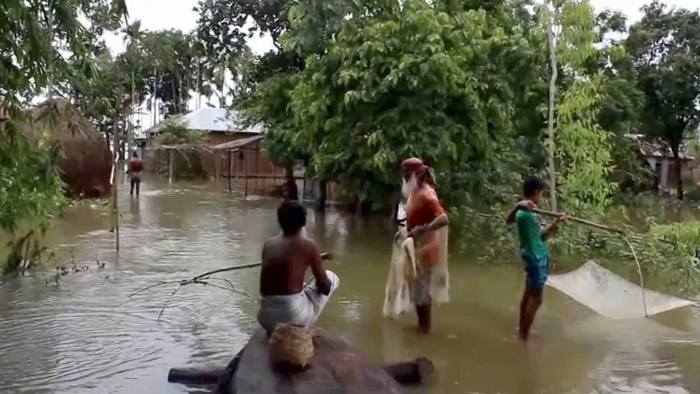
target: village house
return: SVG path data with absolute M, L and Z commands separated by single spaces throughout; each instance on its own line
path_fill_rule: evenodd
M 629 134 L 625 136 L 635 142 L 636 142 L 639 152 L 640 157 L 649 165 L 655 177 L 657 186 L 660 191 L 675 191 L 679 182 L 675 168 L 676 165 L 670 145 L 664 140 L 659 138 L 651 140 L 646 139 L 643 135 L 637 134 Z M 692 165 L 693 157 L 687 155 L 682 148 L 679 153 L 681 161 L 681 178 L 687 181 L 694 178 Z

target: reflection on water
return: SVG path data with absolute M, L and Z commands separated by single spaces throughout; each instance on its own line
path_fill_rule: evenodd
M 187 278 L 214 268 L 258 261 L 263 240 L 276 233 L 275 200 L 263 199 L 244 201 L 209 184 L 199 185 L 154 186 L 145 182 L 140 199 L 120 196 L 122 249 L 118 257 L 113 250 L 114 235 L 107 230 L 109 222 L 105 209 L 87 204 L 72 208 L 49 235 L 62 265 L 90 266 L 90 272 L 65 275 L 57 286 L 44 284 L 50 272 L 4 281 L 0 293 L 0 393 L 186 393 L 187 387 L 166 383 L 169 367 L 224 364 L 243 346 L 255 326 L 256 303 L 245 296 L 214 288 L 186 286 L 170 298 L 175 286 L 160 286 L 129 299 L 130 293 L 157 282 Z M 426 355 L 436 364 L 438 375 L 428 386 L 410 389 L 409 393 L 582 393 L 643 392 L 700 393 L 700 327 L 697 310 L 687 308 L 640 321 L 612 321 L 596 315 L 556 291 L 546 290 L 545 304 L 535 324 L 535 338 L 527 347 L 516 340 L 515 332 L 517 308 L 523 277 L 516 265 L 476 265 L 469 256 L 451 256 L 451 303 L 435 311 L 434 333 L 426 337 L 415 334 L 413 315 L 389 322 L 381 314 L 393 227 L 387 220 L 347 217 L 334 212 L 310 214 L 307 228 L 323 248 L 338 256 L 328 265 L 342 277 L 342 286 L 322 317 L 321 324 L 344 335 L 372 360 L 387 363 Z M 221 274 L 244 293 L 256 294 L 258 281 L 256 269 Z M 95 260 L 108 262 L 104 269 L 99 269 Z M 167 306 L 160 321 L 156 321 L 162 306 Z

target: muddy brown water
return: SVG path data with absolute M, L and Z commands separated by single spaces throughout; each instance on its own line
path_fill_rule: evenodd
M 186 286 L 170 299 L 175 285 L 158 287 L 129 299 L 132 292 L 157 282 L 187 278 L 215 268 L 258 261 L 263 240 L 277 233 L 274 199 L 250 198 L 246 201 L 211 184 L 176 184 L 171 187 L 154 181 L 143 184 L 140 199 L 120 194 L 122 251 L 116 257 L 106 209 L 86 204 L 71 208 L 48 234 L 59 264 L 87 266 L 90 271 L 62 276 L 58 285 L 46 285 L 52 268 L 22 278 L 3 278 L 0 287 L 0 393 L 185 393 L 197 390 L 166 382 L 169 367 L 224 365 L 244 345 L 255 328 L 256 301 L 242 295 L 212 287 Z M 451 303 L 436 310 L 433 334 L 421 337 L 414 332 L 414 317 L 409 315 L 395 321 L 384 320 L 381 313 L 393 226 L 384 219 L 357 219 L 333 211 L 318 215 L 310 211 L 307 229 L 325 251 L 333 251 L 337 258 L 328 265 L 341 276 L 341 287 L 322 316 L 320 324 L 343 335 L 375 362 L 392 362 L 426 355 L 436 364 L 437 376 L 426 386 L 410 389 L 408 393 L 700 393 L 700 312 L 692 307 L 637 321 L 613 321 L 600 317 L 555 290 L 546 289 L 544 306 L 536 322 L 533 342 L 525 346 L 515 339 L 516 313 L 524 275 L 516 264 L 476 264 L 472 257 L 452 255 L 451 262 Z M 258 287 L 257 269 L 221 274 L 243 292 L 254 296 Z M 97 259 L 107 263 L 104 269 L 97 268 Z M 157 322 L 162 305 L 169 306 Z

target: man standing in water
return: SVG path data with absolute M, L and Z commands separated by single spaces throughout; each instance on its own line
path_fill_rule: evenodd
M 522 261 L 526 272 L 526 281 L 524 293 L 520 305 L 519 332 L 520 338 L 525 342 L 528 338 L 530 329 L 536 314 L 542 302 L 542 295 L 544 286 L 549 274 L 549 251 L 545 241 L 555 233 L 560 223 L 565 222 L 568 218 L 563 214 L 543 230 L 539 216 L 530 211 L 540 203 L 547 188 L 546 184 L 540 178 L 530 177 L 524 183 L 523 190 L 524 200 L 517 204 L 509 213 L 506 219 L 507 224 L 515 222 L 519 238 Z
M 134 151 L 132 155 L 132 159 L 128 163 L 127 174 L 131 175 L 130 176 L 130 195 L 133 195 L 135 189 L 137 197 L 140 193 L 141 173 L 144 169 L 144 165 L 143 161 L 139 159 L 136 151 Z
M 415 242 L 417 261 L 417 276 L 410 285 L 411 301 L 415 307 L 418 319 L 419 331 L 423 333 L 429 333 L 432 325 L 431 311 L 433 302 L 448 302 L 447 245 L 447 234 L 448 219 L 436 193 L 435 184 L 429 169 L 419 158 L 409 158 L 402 163 L 403 179 L 402 192 L 407 199 L 406 210 L 406 222 L 408 237 L 412 237 Z
M 261 300 L 258 321 L 270 335 L 277 324 L 288 323 L 311 326 L 316 320 L 339 284 L 339 278 L 333 272 L 325 270 L 323 261 L 332 257 L 328 254 L 321 254 L 314 241 L 307 237 L 304 230 L 306 222 L 306 211 L 300 203 L 295 201 L 284 201 L 278 209 L 277 214 L 282 233 L 266 242 L 263 248 L 260 281 Z M 311 269 L 315 280 L 304 286 L 304 278 L 307 268 Z

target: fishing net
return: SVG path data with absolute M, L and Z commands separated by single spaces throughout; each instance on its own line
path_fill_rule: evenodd
M 411 282 L 418 279 L 418 267 L 420 263 L 420 244 L 416 245 L 412 238 L 407 238 L 407 233 L 405 227 L 399 231 L 399 237 L 394 240 L 389 273 L 385 289 L 385 300 L 382 314 L 386 317 L 394 318 L 405 312 L 410 311 L 413 306 L 411 299 Z M 437 264 L 433 268 L 430 276 L 429 291 L 430 297 L 434 303 L 439 304 L 449 302 L 449 278 L 447 249 L 448 245 L 448 227 L 435 230 L 439 244 L 439 256 Z
M 691 305 L 693 302 L 643 288 L 620 277 L 593 262 L 589 261 L 578 269 L 564 274 L 551 275 L 545 284 L 556 289 L 603 316 L 614 319 L 636 319 Z
M 410 297 L 410 283 L 416 276 L 416 269 L 415 250 L 412 238 L 407 238 L 406 228 L 402 228 L 399 232 L 399 236 L 392 242 L 392 253 L 390 265 L 390 269 L 385 289 L 385 299 L 383 309 L 383 314 L 385 317 L 396 318 L 401 314 L 412 310 L 412 305 Z
M 449 302 L 449 282 L 448 259 L 448 245 L 449 231 L 447 226 L 437 229 L 436 231 L 440 248 L 438 264 L 432 269 L 430 288 L 430 295 L 434 302 L 438 304 Z

